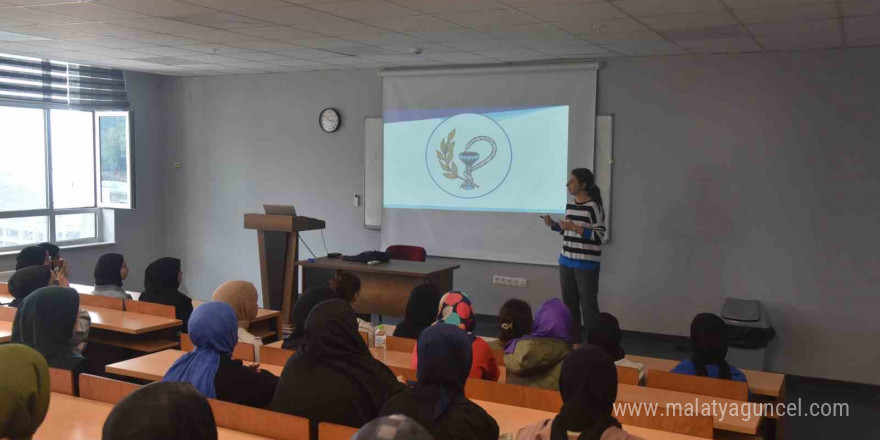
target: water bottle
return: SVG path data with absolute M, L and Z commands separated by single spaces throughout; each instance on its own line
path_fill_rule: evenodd
M 384 363 L 386 362 L 386 336 L 383 323 L 376 327 L 374 336 L 375 356 L 377 359 Z

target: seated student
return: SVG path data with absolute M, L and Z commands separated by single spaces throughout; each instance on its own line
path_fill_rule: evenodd
M 26 345 L 42 354 L 50 367 L 78 371 L 85 367 L 85 358 L 74 347 L 72 339 L 75 326 L 78 325 L 79 295 L 74 289 L 63 287 L 43 287 L 28 295 L 22 302 L 16 313 L 13 324 L 11 342 Z
M 320 286 L 308 288 L 296 302 L 293 309 L 292 318 L 293 329 L 290 335 L 283 341 L 282 348 L 292 350 L 298 350 L 304 338 L 305 332 L 305 323 L 312 309 L 320 303 L 332 299 L 338 299 L 338 293 L 330 287 Z
M 491 347 L 494 349 L 502 349 L 509 341 L 520 338 L 531 333 L 533 329 L 533 320 L 531 307 L 524 301 L 517 299 L 510 299 L 503 304 L 499 311 L 498 320 L 500 330 L 499 343 L 498 347 Z
M 139 297 L 140 301 L 171 305 L 175 308 L 176 319 L 183 320 L 183 328 L 187 328 L 189 318 L 193 310 L 192 300 L 178 290 L 182 280 L 181 261 L 175 258 L 165 257 L 152 262 L 145 271 L 145 290 Z
M 571 352 L 563 363 L 560 381 L 560 392 L 563 402 L 560 412 L 554 419 L 542 421 L 520 429 L 513 439 L 520 440 L 641 440 L 621 430 L 621 425 L 613 416 L 613 407 L 617 394 L 617 372 L 612 359 L 600 348 L 588 344 Z
M 347 273 L 343 273 L 337 278 L 330 280 L 330 286 L 336 290 L 338 297 L 343 299 L 353 306 L 357 301 L 361 287 L 361 283 L 359 278 L 353 275 Z M 362 316 L 369 319 L 369 315 L 359 315 L 357 319 L 359 331 L 369 334 L 369 345 L 371 348 L 374 344 L 374 330 L 370 322 L 361 319 Z
M 505 364 L 508 370 L 507 383 L 555 390 L 559 390 L 559 378 L 563 360 L 570 352 L 572 348 L 571 321 L 571 314 L 567 306 L 560 299 L 554 298 L 544 302 L 539 308 L 536 314 L 532 333 L 521 338 L 512 340 L 505 344 L 504 355 Z
M 445 294 L 440 301 L 439 313 L 436 318 L 436 324 L 444 323 L 454 325 L 466 331 L 471 341 L 472 353 L 472 363 L 470 369 L 469 377 L 477 378 L 486 380 L 497 381 L 501 372 L 496 364 L 489 345 L 482 338 L 476 337 L 473 333 L 476 323 L 474 314 L 469 296 L 465 293 L 460 291 L 452 291 Z M 409 369 L 418 370 L 418 352 L 416 347 L 413 351 Z
M 29 246 L 22 249 L 18 254 L 16 258 L 16 264 L 15 271 L 28 267 L 43 265 L 50 266 L 51 262 L 49 254 L 44 248 L 37 246 Z
M 126 299 L 131 300 L 132 298 L 122 287 L 123 281 L 127 278 L 129 271 L 126 261 L 122 255 L 115 253 L 107 253 L 98 258 L 94 271 L 95 286 L 92 293 L 96 295 Z
M 256 288 L 252 283 L 245 281 L 230 281 L 223 284 L 216 289 L 212 295 L 211 300 L 223 302 L 231 306 L 236 316 L 238 327 L 238 342 L 253 344 L 257 347 L 262 344 L 260 338 L 251 334 L 247 330 L 252 322 L 256 317 L 259 309 L 258 304 L 258 294 Z
M 28 295 L 41 288 L 57 285 L 63 287 L 69 287 L 69 283 L 63 271 L 54 272 L 46 265 L 28 267 L 15 272 L 9 281 L 8 287 L 11 295 L 15 298 L 8 306 L 18 308 Z M 90 329 L 91 321 L 88 311 L 79 308 L 77 323 L 70 343 L 77 351 L 82 352 L 85 347 L 85 342 Z
M 211 301 L 200 306 L 192 314 L 188 327 L 189 336 L 196 350 L 178 358 L 164 376 L 163 382 L 190 382 L 206 397 L 254 407 L 265 408 L 271 403 L 278 380 L 273 374 L 243 365 L 243 361 L 230 359 L 238 339 L 236 315 L 231 306 L 221 301 Z
M 709 313 L 700 313 L 694 317 L 690 327 L 691 341 L 693 353 L 690 359 L 686 359 L 680 362 L 671 372 L 676 373 L 731 380 L 743 382 L 747 382 L 745 375 L 734 367 L 728 364 L 725 360 L 728 348 L 726 330 L 726 326 L 723 320 L 716 315 Z
M 386 397 L 402 386 L 388 367 L 375 359 L 358 333 L 355 312 L 345 300 L 333 299 L 319 303 L 307 317 L 304 338 L 299 350 L 287 360 L 271 405 L 272 410 L 310 419 L 311 438 L 316 438 L 318 422 L 328 422 L 355 427 L 360 427 L 375 418 Z
M 63 264 L 64 260 L 62 259 L 61 252 L 60 248 L 56 245 L 52 243 L 47 242 L 43 242 L 36 245 L 46 250 L 49 255 L 49 262 L 50 267 L 54 270 L 58 270 Z
M 420 333 L 426 328 L 432 325 L 435 320 L 440 294 L 436 287 L 430 283 L 424 283 L 413 288 L 408 299 L 404 320 L 396 326 L 393 336 L 411 339 L 418 339 Z
M 403 415 L 398 414 L 378 418 L 363 426 L 350 440 L 435 440 L 429 432 L 415 421 Z
M 102 440 L 217 440 L 218 434 L 213 412 L 207 400 L 190 383 L 153 383 L 142 387 L 128 395 L 116 404 L 105 421 L 102 432 Z
M 445 324 L 437 324 L 424 330 L 417 343 L 419 362 L 417 373 L 418 382 L 411 388 L 405 388 L 389 396 L 380 410 L 379 415 L 402 414 L 412 418 L 428 430 L 436 440 L 497 440 L 499 436 L 499 427 L 495 420 L 480 407 L 465 397 L 464 387 L 469 375 L 472 358 L 470 338 L 466 332 L 456 326 Z
M 625 357 L 625 352 L 621 346 L 621 333 L 618 321 L 613 315 L 604 312 L 599 314 L 596 324 L 591 328 L 588 337 L 588 343 L 599 347 L 606 351 L 612 358 L 617 366 L 636 368 L 639 372 L 639 380 L 643 382 L 647 370 L 643 364 L 631 361 Z
M 38 352 L 26 346 L 17 344 L 0 345 L 0 376 L 2 380 L 0 391 L 0 438 L 7 439 L 30 439 L 40 426 L 48 412 L 50 397 L 50 382 L 47 362 Z

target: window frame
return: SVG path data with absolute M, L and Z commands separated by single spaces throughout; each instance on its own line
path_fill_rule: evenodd
M 103 209 L 135 209 L 134 158 L 134 148 L 133 111 L 124 111 L 80 110 L 92 112 L 93 147 L 92 151 L 95 170 L 94 205 L 87 207 L 54 209 L 51 125 L 51 110 L 76 110 L 65 106 L 35 105 L 0 99 L 0 107 L 35 108 L 43 110 L 44 149 L 47 208 L 26 210 L 0 211 L 0 219 L 32 217 L 46 217 L 48 225 L 48 241 L 61 246 L 72 246 L 105 243 L 105 227 L 113 224 L 105 225 Z M 130 206 L 119 204 L 101 204 L 100 155 L 98 135 L 98 115 L 109 113 L 127 114 L 128 124 L 127 146 L 130 196 Z M 71 214 L 83 214 L 90 213 L 95 216 L 95 237 L 71 240 L 57 241 L 56 232 L 56 216 Z M 17 251 L 38 242 L 11 246 L 0 246 L 0 253 Z

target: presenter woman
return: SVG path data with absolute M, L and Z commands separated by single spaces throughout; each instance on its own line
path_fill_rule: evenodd
M 560 277 L 563 301 L 571 311 L 572 319 L 571 333 L 576 344 L 587 340 L 589 330 L 597 321 L 599 313 L 598 300 L 598 285 L 602 244 L 606 230 L 600 189 L 596 186 L 593 172 L 584 168 L 577 168 L 571 171 L 567 184 L 568 193 L 574 197 L 573 203 L 567 204 L 565 218 L 557 221 L 546 215 L 542 217 L 546 225 L 563 235 L 563 246 L 559 259 Z

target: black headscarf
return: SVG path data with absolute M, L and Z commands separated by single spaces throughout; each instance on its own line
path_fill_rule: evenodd
M 621 427 L 620 423 L 613 417 L 613 405 L 617 395 L 617 370 L 610 356 L 601 348 L 590 345 L 585 345 L 571 352 L 563 362 L 559 386 L 563 405 L 557 417 L 553 420 L 551 430 L 551 440 L 567 440 L 567 431 L 580 432 L 578 440 L 599 440 L 606 429 L 613 426 Z
M 415 287 L 411 292 L 406 308 L 406 312 L 404 320 L 397 326 L 394 332 L 394 336 L 412 339 L 418 339 L 420 333 L 425 329 L 433 324 L 436 319 L 437 309 L 440 298 L 440 294 L 436 287 L 430 283 L 426 283 Z
M 298 350 L 302 343 L 305 332 L 305 324 L 310 313 L 318 304 L 324 301 L 339 298 L 338 294 L 333 288 L 320 286 L 310 288 L 305 291 L 296 302 L 293 309 L 293 324 L 294 328 L 292 332 L 282 345 L 286 349 Z
M 105 253 L 97 261 L 94 271 L 95 285 L 113 285 L 121 287 L 123 283 L 121 276 L 121 270 L 124 262 L 124 258 L 121 254 L 113 253 Z M 175 274 L 175 281 L 177 278 L 177 274 Z
M 588 343 L 599 347 L 606 351 L 612 358 L 615 361 L 625 358 L 625 352 L 621 346 L 621 333 L 618 321 L 613 315 L 603 312 L 598 315 L 598 319 L 594 327 L 591 327 L 588 338 Z
M 723 320 L 716 315 L 709 313 L 700 313 L 694 317 L 690 329 L 693 353 L 691 358 L 698 376 L 708 377 L 706 364 L 717 365 L 719 370 L 719 379 L 731 379 L 730 367 L 725 360 L 728 348 L 726 334 L 726 326 Z
M 105 421 L 102 433 L 102 440 L 143 440 L 166 439 L 206 440 L 217 440 L 218 434 L 212 410 L 206 399 L 190 383 L 176 382 L 166 382 L 146 385 L 127 396 L 117 403 Z
M 46 250 L 49 254 L 52 259 L 57 259 L 60 255 L 60 248 L 56 245 L 52 243 L 47 242 L 43 242 L 38 244 L 37 246 L 42 248 Z
M 142 301 L 175 306 L 176 318 L 183 321 L 183 328 L 187 327 L 189 318 L 193 310 L 191 298 L 179 292 L 179 276 L 181 265 L 181 261 L 175 258 L 165 257 L 155 261 L 148 266 L 145 272 L 145 290 L 138 299 Z
M 333 299 L 319 303 L 309 315 L 306 321 L 305 333 L 301 347 L 294 356 L 308 363 L 327 367 L 350 376 L 360 387 L 377 412 L 388 394 L 388 385 L 381 379 L 386 378 L 395 381 L 395 376 L 388 367 L 373 358 L 359 332 L 356 314 L 349 303 L 341 299 Z M 323 386 L 321 383 L 314 386 Z
M 79 306 L 79 294 L 73 288 L 57 287 L 43 287 L 28 295 L 22 302 L 16 313 L 13 324 L 12 342 L 30 346 L 42 354 L 46 359 L 50 367 L 68 369 L 73 369 L 84 359 L 78 353 L 74 353 L 71 340 L 73 336 L 73 328 L 78 318 Z
M 49 266 L 40 265 L 42 266 L 32 266 L 16 271 L 8 281 L 8 286 L 10 294 L 15 298 L 8 306 L 17 308 L 27 296 L 38 289 L 48 286 L 51 279 L 51 270 Z
M 15 269 L 20 270 L 27 267 L 43 265 L 45 264 L 45 260 L 48 253 L 44 248 L 37 246 L 29 246 L 22 249 L 17 256 Z
M 466 332 L 456 326 L 447 324 L 437 324 L 424 330 L 418 340 L 417 347 L 418 360 L 417 375 L 418 383 L 414 389 L 416 395 L 427 398 L 434 402 L 433 421 L 439 419 L 447 410 L 459 395 L 463 394 L 465 385 L 470 371 L 472 360 L 472 351 L 470 338 Z

